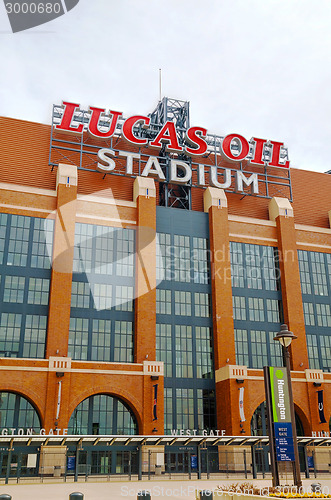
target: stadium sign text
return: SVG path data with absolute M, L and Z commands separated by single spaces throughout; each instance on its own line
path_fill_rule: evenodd
M 82 138 L 84 132 L 104 145 L 97 151 L 97 170 L 105 174 L 116 171 L 116 159 L 122 162 L 126 159 L 125 175 L 135 176 L 134 168 L 138 163 L 143 166 L 139 174 L 143 177 L 153 176 L 159 181 L 185 185 L 191 184 L 193 175 L 192 162 L 199 158 L 207 158 L 212 151 L 234 165 L 233 169 L 214 165 L 196 164 L 196 185 L 203 187 L 209 185 L 226 190 L 235 182 L 235 191 L 242 192 L 249 188 L 252 194 L 259 194 L 259 178 L 256 168 L 261 168 L 261 174 L 265 174 L 265 167 L 289 169 L 290 163 L 284 152 L 284 143 L 255 137 L 248 140 L 240 134 L 234 133 L 218 138 L 217 146 L 211 144 L 211 140 L 206 128 L 199 126 L 181 129 L 172 121 L 167 121 L 162 125 L 153 124 L 149 116 L 137 115 L 125 119 L 122 112 L 90 106 L 88 110 L 82 110 L 79 104 L 64 101 L 58 109 L 57 121 L 54 128 L 57 133 L 71 134 Z M 120 137 L 135 148 L 135 152 L 115 150 L 108 142 L 113 136 Z M 169 172 L 166 176 L 159 153 L 161 149 L 173 155 L 169 159 Z M 243 160 L 254 167 L 253 171 L 243 172 L 241 167 Z M 149 148 L 149 153 L 141 153 L 141 148 Z M 148 161 L 142 159 L 147 156 Z

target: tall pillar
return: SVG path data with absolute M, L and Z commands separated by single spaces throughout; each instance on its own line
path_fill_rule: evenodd
M 76 211 L 77 187 L 77 167 L 71 165 L 59 164 L 57 174 L 57 210 L 55 224 L 53 250 L 53 260 L 51 282 L 49 305 L 48 332 L 46 350 L 46 357 L 55 356 L 67 356 L 70 317 L 71 295 L 72 273 L 74 250 L 75 227 Z
M 46 349 L 46 358 L 50 358 L 50 370 L 48 374 L 45 415 L 44 426 L 47 432 L 51 429 L 62 428 L 66 425 L 68 417 L 66 410 L 69 401 L 70 373 L 62 374 L 68 370 L 62 367 L 71 361 L 67 359 L 70 316 L 72 274 L 74 247 L 77 189 L 77 167 L 72 165 L 60 164 L 57 173 L 57 210 L 55 222 L 53 250 L 53 258 L 49 306 L 48 331 Z M 52 368 L 53 361 L 52 357 L 58 357 L 59 369 Z M 58 420 L 56 419 L 58 401 L 61 409 Z M 59 395 L 59 381 L 61 386 Z
M 232 404 L 233 394 L 233 386 L 236 382 L 224 377 L 222 367 L 236 364 L 233 315 L 231 271 L 228 214 L 226 195 L 222 189 L 208 187 L 204 192 L 204 210 L 209 213 L 210 248 L 211 254 L 211 274 L 213 318 L 214 359 L 216 386 L 217 429 L 225 429 L 228 435 L 233 433 L 233 422 L 232 413 L 237 406 Z
M 140 363 L 146 360 L 151 361 L 155 361 L 156 357 L 156 343 L 155 339 L 156 321 L 156 192 L 154 180 L 150 178 L 137 177 L 134 182 L 134 200 L 137 206 L 136 261 L 135 304 L 135 325 L 134 350 L 135 354 L 134 358 L 135 362 Z
M 278 240 L 279 262 L 281 277 L 282 296 L 284 315 L 284 320 L 290 330 L 298 337 L 293 343 L 293 349 L 291 345 L 291 370 L 302 371 L 309 368 L 308 356 L 306 340 L 304 314 L 303 310 L 300 279 L 295 230 L 293 209 L 288 199 L 275 197 L 269 202 L 269 215 L 270 219 L 276 222 Z

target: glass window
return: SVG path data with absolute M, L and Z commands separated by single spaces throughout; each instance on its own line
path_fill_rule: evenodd
M 21 329 L 22 317 L 22 314 L 5 313 L 1 313 L 0 332 L 0 352 L 1 356 L 15 357 L 19 357 Z
M 210 317 L 210 295 L 206 293 L 195 293 L 194 295 L 195 307 L 195 316 L 200 317 Z
M 171 291 L 169 290 L 157 289 L 156 292 L 156 313 L 159 314 L 171 314 Z
M 215 394 L 214 390 L 208 390 L 197 389 L 197 402 L 198 424 L 198 429 L 204 429 L 208 431 L 212 430 L 216 428 L 216 411 Z
M 4 302 L 23 303 L 24 298 L 25 278 L 17 276 L 6 276 L 5 279 L 4 291 L 3 300 Z
M 310 272 L 308 258 L 308 252 L 299 250 L 298 253 L 299 268 L 300 272 L 300 277 L 302 292 L 304 294 L 311 294 L 311 289 L 312 291 L 311 285 Z
M 264 313 L 264 304 L 263 299 L 250 297 L 248 298 L 249 316 L 249 320 L 252 321 L 256 321 L 263 322 L 265 318 Z
M 270 359 L 270 365 L 273 366 L 283 366 L 283 362 L 282 349 L 281 345 L 279 341 L 275 341 L 274 338 L 278 332 L 274 331 L 276 332 L 269 332 L 269 337 Z
M 315 295 L 328 296 L 328 289 L 326 279 L 326 269 L 324 261 L 324 254 L 315 252 L 310 252 L 312 275 L 314 293 Z
M 175 314 L 178 315 L 187 316 L 191 316 L 191 294 L 190 292 L 180 291 L 175 291 Z
M 91 361 L 97 361 L 110 362 L 111 360 L 111 320 L 98 320 L 94 319 L 92 323 L 91 351 Z
M 281 321 L 280 310 L 280 303 L 278 300 L 270 299 L 266 299 L 267 314 L 267 318 L 269 323 L 278 323 L 278 325 Z
M 173 429 L 174 429 L 173 422 L 173 392 L 172 388 L 164 388 L 164 424 L 165 434 L 170 434 Z
M 103 226 L 95 226 L 95 251 L 94 266 L 94 270 L 96 274 L 111 274 L 113 270 L 113 260 L 114 238 L 113 236 L 114 228 Z
M 172 377 L 172 345 L 171 324 L 160 324 L 156 323 L 156 361 L 164 361 L 164 367 L 165 377 Z
M 177 429 L 194 429 L 194 402 L 193 389 L 188 389 L 178 388 L 176 389 L 177 423 Z
M 87 308 L 89 307 L 90 299 L 90 287 L 89 283 L 88 283 L 73 281 L 72 284 L 71 303 L 71 307 L 80 308 Z
M 116 298 L 115 296 L 116 304 L 116 310 L 127 311 L 133 311 L 133 287 L 127 286 L 116 286 Z
M 212 378 L 213 374 L 213 370 L 212 341 L 211 332 L 209 327 L 195 327 L 196 339 L 196 360 L 197 378 Z
M 239 296 L 233 296 L 233 316 L 235 320 L 241 320 L 245 321 L 246 319 L 246 304 L 245 297 Z
M 92 269 L 92 258 L 93 236 L 93 225 L 88 224 L 76 223 L 75 228 L 75 239 L 74 252 L 73 271 L 81 273 L 91 273 Z
M 49 301 L 49 296 L 50 280 L 45 278 L 29 278 L 28 297 L 28 304 L 43 305 L 48 305 Z
M 331 372 L 331 362 L 330 364 L 331 356 L 331 336 L 329 335 L 321 335 L 320 337 L 321 353 L 321 357 L 323 366 L 323 370 Z
M 193 378 L 193 349 L 192 330 L 192 326 L 179 325 L 175 325 L 175 339 L 176 361 L 176 377 L 183 378 Z
M 29 358 L 44 358 L 45 354 L 46 340 L 47 316 L 31 315 L 27 315 L 26 317 L 24 337 L 23 356 Z
M 9 241 L 7 260 L 7 265 L 18 266 L 27 266 L 28 254 L 29 238 L 30 230 L 31 218 L 22 216 L 12 215 L 11 218 L 11 223 Z
M 268 364 L 267 344 L 266 333 L 267 332 L 258 330 L 252 330 L 250 333 L 250 339 L 252 354 L 252 368 L 264 368 L 262 367 Z
M 230 242 L 231 258 L 231 266 L 232 286 L 236 288 L 245 288 L 244 276 L 243 253 L 242 244 L 234 242 Z
M 68 356 L 73 359 L 80 360 L 88 360 L 88 327 L 89 323 L 88 319 L 84 318 L 75 318 L 71 317 L 70 320 L 69 336 L 68 347 Z
M 205 284 L 209 283 L 209 267 L 207 239 L 203 238 L 199 238 L 193 237 L 193 265 L 194 279 L 194 283 Z
M 262 289 L 262 274 L 261 270 L 262 268 L 262 264 L 260 256 L 260 249 L 258 245 L 244 244 L 245 252 L 245 267 L 247 275 L 247 284 L 248 288 L 257 289 Z
M 162 233 L 157 233 L 156 258 L 156 277 L 158 281 L 167 280 L 171 280 L 172 278 L 171 264 L 172 260 L 171 236 L 170 234 Z
M 189 236 L 184 236 L 174 235 L 174 267 L 175 281 L 182 282 L 190 282 L 191 270 L 190 240 Z
M 110 284 L 99 283 L 95 283 L 93 289 L 93 295 L 94 307 L 97 311 L 111 309 L 112 305 L 112 290 L 113 286 Z
M 21 429 L 28 430 L 32 429 L 36 433 L 40 433 L 41 425 L 38 413 L 30 403 L 23 397 L 17 394 L 5 392 L 0 392 L 0 412 L 1 416 L 0 423 L 0 431 L 4 429 Z
M 103 394 L 99 394 L 86 399 L 78 405 L 71 416 L 68 427 L 68 433 L 76 435 L 132 435 L 137 434 L 138 430 L 137 422 L 131 410 L 127 407 L 117 398 Z
M 8 218 L 7 214 L 0 213 L 0 266 L 3 262 L 4 252 L 6 238 L 6 234 Z
M 305 324 L 307 326 L 315 326 L 315 322 L 314 311 L 313 303 L 309 302 L 303 302 L 303 308 L 304 312 Z
M 49 219 L 34 218 L 34 225 L 32 239 L 31 262 L 31 267 L 34 268 L 51 269 L 52 247 L 54 227 L 54 221 Z
M 117 244 L 116 267 L 116 274 L 119 276 L 128 276 L 132 277 L 134 274 L 134 257 L 135 253 L 134 242 L 134 230 L 130 229 L 123 229 L 117 232 Z
M 124 362 L 133 363 L 133 323 L 125 321 L 115 321 L 115 337 L 114 360 L 116 362 Z
M 330 305 L 328 304 L 321 304 L 317 303 L 316 305 L 317 325 L 323 327 L 331 327 L 331 316 Z
M 236 364 L 239 365 L 244 366 L 248 366 L 250 365 L 249 361 L 248 338 L 247 330 L 241 329 L 235 329 L 235 335 L 236 357 Z
M 309 363 L 311 369 L 320 369 L 320 362 L 319 358 L 318 349 L 317 335 L 307 334 L 306 336 L 308 353 Z

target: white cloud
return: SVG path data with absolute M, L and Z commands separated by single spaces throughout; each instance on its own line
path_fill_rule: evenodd
M 9 24 L 2 6 L 0 26 L 0 41 L 2 74 L 0 84 L 1 114 L 50 123 L 51 104 L 66 99 L 78 102 L 85 106 L 94 105 L 119 109 L 126 115 L 149 112 L 155 107 L 159 95 L 158 71 L 161 66 L 163 95 L 191 101 L 191 124 L 205 125 L 211 132 L 222 134 L 237 132 L 249 138 L 254 135 L 275 140 L 283 140 L 287 144 L 293 166 L 322 171 L 330 170 L 328 146 L 331 131 L 329 123 L 330 102 L 329 91 L 331 78 L 329 21 L 331 12 L 331 4 L 324 0 L 313 3 L 307 0 L 208 0 L 202 1 L 182 0 L 122 0 L 118 3 L 111 0 L 80 0 L 78 6 L 64 16 L 33 30 L 15 34 L 8 34 Z

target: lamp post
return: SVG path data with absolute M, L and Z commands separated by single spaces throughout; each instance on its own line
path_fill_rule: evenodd
M 294 456 L 295 460 L 293 464 L 293 474 L 295 484 L 299 489 L 302 485 L 300 471 L 299 452 L 298 451 L 297 437 L 295 415 L 293 396 L 291 377 L 290 368 L 290 354 L 288 348 L 293 340 L 297 338 L 288 328 L 286 324 L 282 324 L 280 332 L 273 338 L 281 343 L 282 347 L 283 356 L 288 378 L 290 411 L 291 415 L 293 435 Z

